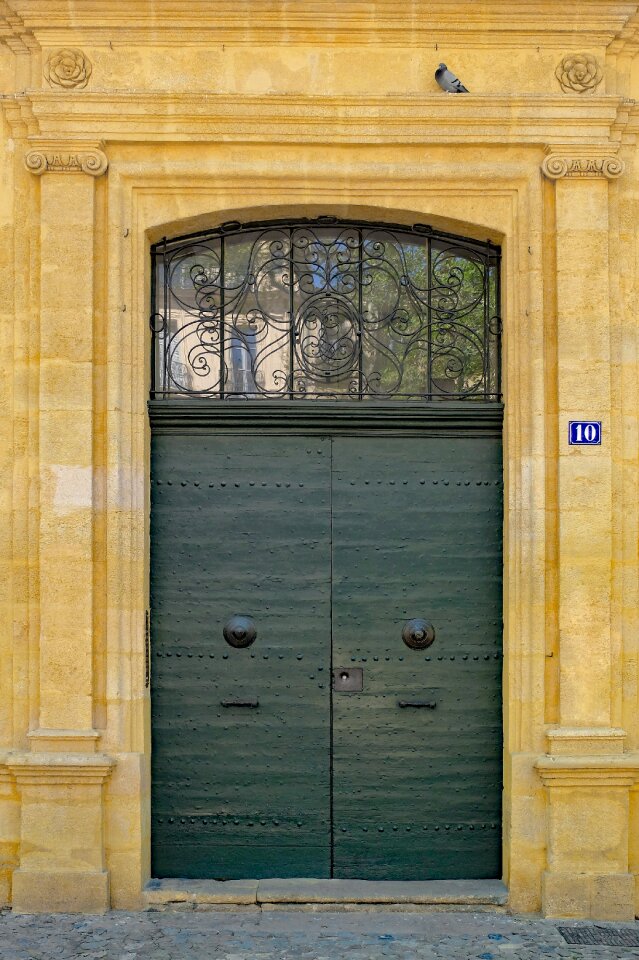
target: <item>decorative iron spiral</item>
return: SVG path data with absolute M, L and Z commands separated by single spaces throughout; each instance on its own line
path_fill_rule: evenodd
M 196 394 L 214 397 L 387 398 L 410 399 L 475 398 L 494 401 L 500 398 L 499 250 L 495 246 L 438 234 L 431 230 L 358 223 L 328 223 L 322 218 L 313 222 L 283 222 L 251 228 L 242 227 L 157 245 L 154 249 L 156 283 L 151 326 L 154 348 L 153 396 Z

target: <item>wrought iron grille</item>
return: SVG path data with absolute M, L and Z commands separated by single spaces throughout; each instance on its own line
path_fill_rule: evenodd
M 481 243 L 437 232 L 422 224 L 412 227 L 344 221 L 325 216 L 314 220 L 224 225 L 216 231 L 159 243 L 153 247 L 153 345 L 152 398 L 196 395 L 214 398 L 412 399 L 432 400 L 472 398 L 497 402 L 501 396 L 499 248 L 489 242 Z

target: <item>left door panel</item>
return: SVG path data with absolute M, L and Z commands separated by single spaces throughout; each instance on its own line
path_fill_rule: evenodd
M 152 778 L 152 872 L 155 877 L 225 878 L 330 875 L 330 440 L 321 438 L 222 436 L 155 432 L 152 441 L 151 520 Z M 237 614 L 253 618 L 258 636 L 249 648 L 232 648 L 223 637 L 224 623 Z

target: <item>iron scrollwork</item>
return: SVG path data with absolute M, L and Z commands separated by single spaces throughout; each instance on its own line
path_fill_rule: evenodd
M 212 233 L 159 244 L 154 249 L 154 312 L 150 321 L 154 345 L 153 396 L 196 395 L 217 398 L 392 398 L 429 400 L 451 398 L 500 399 L 499 249 L 491 244 L 464 240 L 416 225 L 415 229 L 320 219 L 313 221 L 223 227 Z

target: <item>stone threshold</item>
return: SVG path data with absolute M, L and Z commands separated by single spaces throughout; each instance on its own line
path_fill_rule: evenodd
M 297 878 L 292 879 L 236 880 L 223 881 L 178 879 L 153 879 L 146 884 L 144 895 L 147 910 L 297 910 L 320 911 L 384 910 L 413 912 L 418 911 L 453 910 L 505 912 L 508 896 L 506 886 L 499 880 L 381 881 Z

